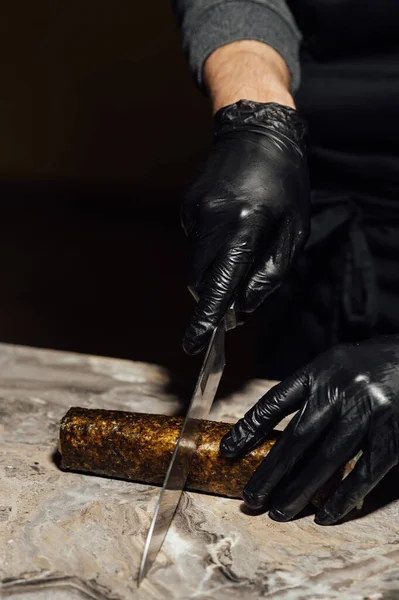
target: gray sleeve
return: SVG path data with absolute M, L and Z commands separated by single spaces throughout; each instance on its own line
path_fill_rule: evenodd
M 173 0 L 173 6 L 180 30 L 183 47 L 193 74 L 199 86 L 203 88 L 202 73 L 204 64 L 208 56 L 216 49 L 231 42 L 250 39 L 263 42 L 274 48 L 284 59 L 291 73 L 291 91 L 296 91 L 300 83 L 299 49 L 301 37 L 292 15 L 284 0 Z

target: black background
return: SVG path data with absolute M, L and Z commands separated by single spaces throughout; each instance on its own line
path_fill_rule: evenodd
M 140 3 L 124 0 L 112 4 L 103 0 L 79 2 L 49 1 L 9 3 L 1 9 L 0 48 L 1 52 L 0 137 L 0 341 L 128 358 L 160 364 L 191 377 L 198 370 L 200 358 L 186 357 L 181 348 L 181 338 L 193 305 L 185 286 L 187 259 L 185 240 L 179 224 L 180 190 L 211 140 L 211 117 L 208 103 L 196 89 L 189 74 L 180 46 L 174 19 L 168 2 Z M 229 373 L 243 379 L 254 374 L 251 318 L 249 324 L 228 336 Z

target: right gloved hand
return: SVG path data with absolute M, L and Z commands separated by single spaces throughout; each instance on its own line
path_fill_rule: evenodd
M 214 142 L 210 153 L 200 173 L 186 192 L 182 208 L 182 223 L 189 241 L 191 253 L 191 267 L 188 286 L 198 300 L 194 313 L 184 338 L 183 345 L 186 353 L 195 354 L 202 350 L 233 300 L 240 311 L 251 312 L 282 282 L 293 259 L 306 243 L 309 227 L 309 183 L 303 142 L 304 126 L 294 109 L 271 103 L 258 103 L 244 100 L 217 111 L 215 118 Z
M 386 335 L 355 344 L 342 344 L 328 350 L 269 391 L 245 415 L 222 440 L 220 448 L 223 456 L 234 458 L 246 454 L 261 442 L 284 417 L 296 413 L 272 449 L 246 485 L 243 496 L 247 506 L 257 510 L 268 505 L 272 519 L 285 522 L 296 517 L 324 484 L 347 463 L 361 453 L 355 467 L 316 513 L 316 522 L 321 525 L 330 525 L 340 520 L 356 507 L 389 471 L 399 463 L 399 335 Z

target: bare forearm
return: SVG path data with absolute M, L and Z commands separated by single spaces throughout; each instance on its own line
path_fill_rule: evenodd
M 282 57 L 271 47 L 261 42 L 249 40 L 235 42 L 219 48 L 212 53 L 207 60 L 204 67 L 204 80 L 210 95 L 214 112 L 223 107 L 243 99 L 261 102 L 274 102 L 295 108 L 294 101 L 289 91 L 290 73 Z

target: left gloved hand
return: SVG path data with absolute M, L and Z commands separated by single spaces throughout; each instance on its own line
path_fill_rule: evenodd
M 273 519 L 285 522 L 295 517 L 310 501 L 318 490 L 347 462 L 361 450 L 362 454 L 355 467 L 316 513 L 315 522 L 321 525 L 330 525 L 341 519 L 360 503 L 364 498 L 399 460 L 399 335 L 381 337 L 365 342 L 338 346 L 326 352 L 288 379 L 271 389 L 233 428 L 221 441 L 221 453 L 227 457 L 235 457 L 246 453 L 263 440 L 284 417 L 298 410 L 279 440 L 248 482 L 243 494 L 245 502 L 250 508 L 258 509 L 267 506 Z

